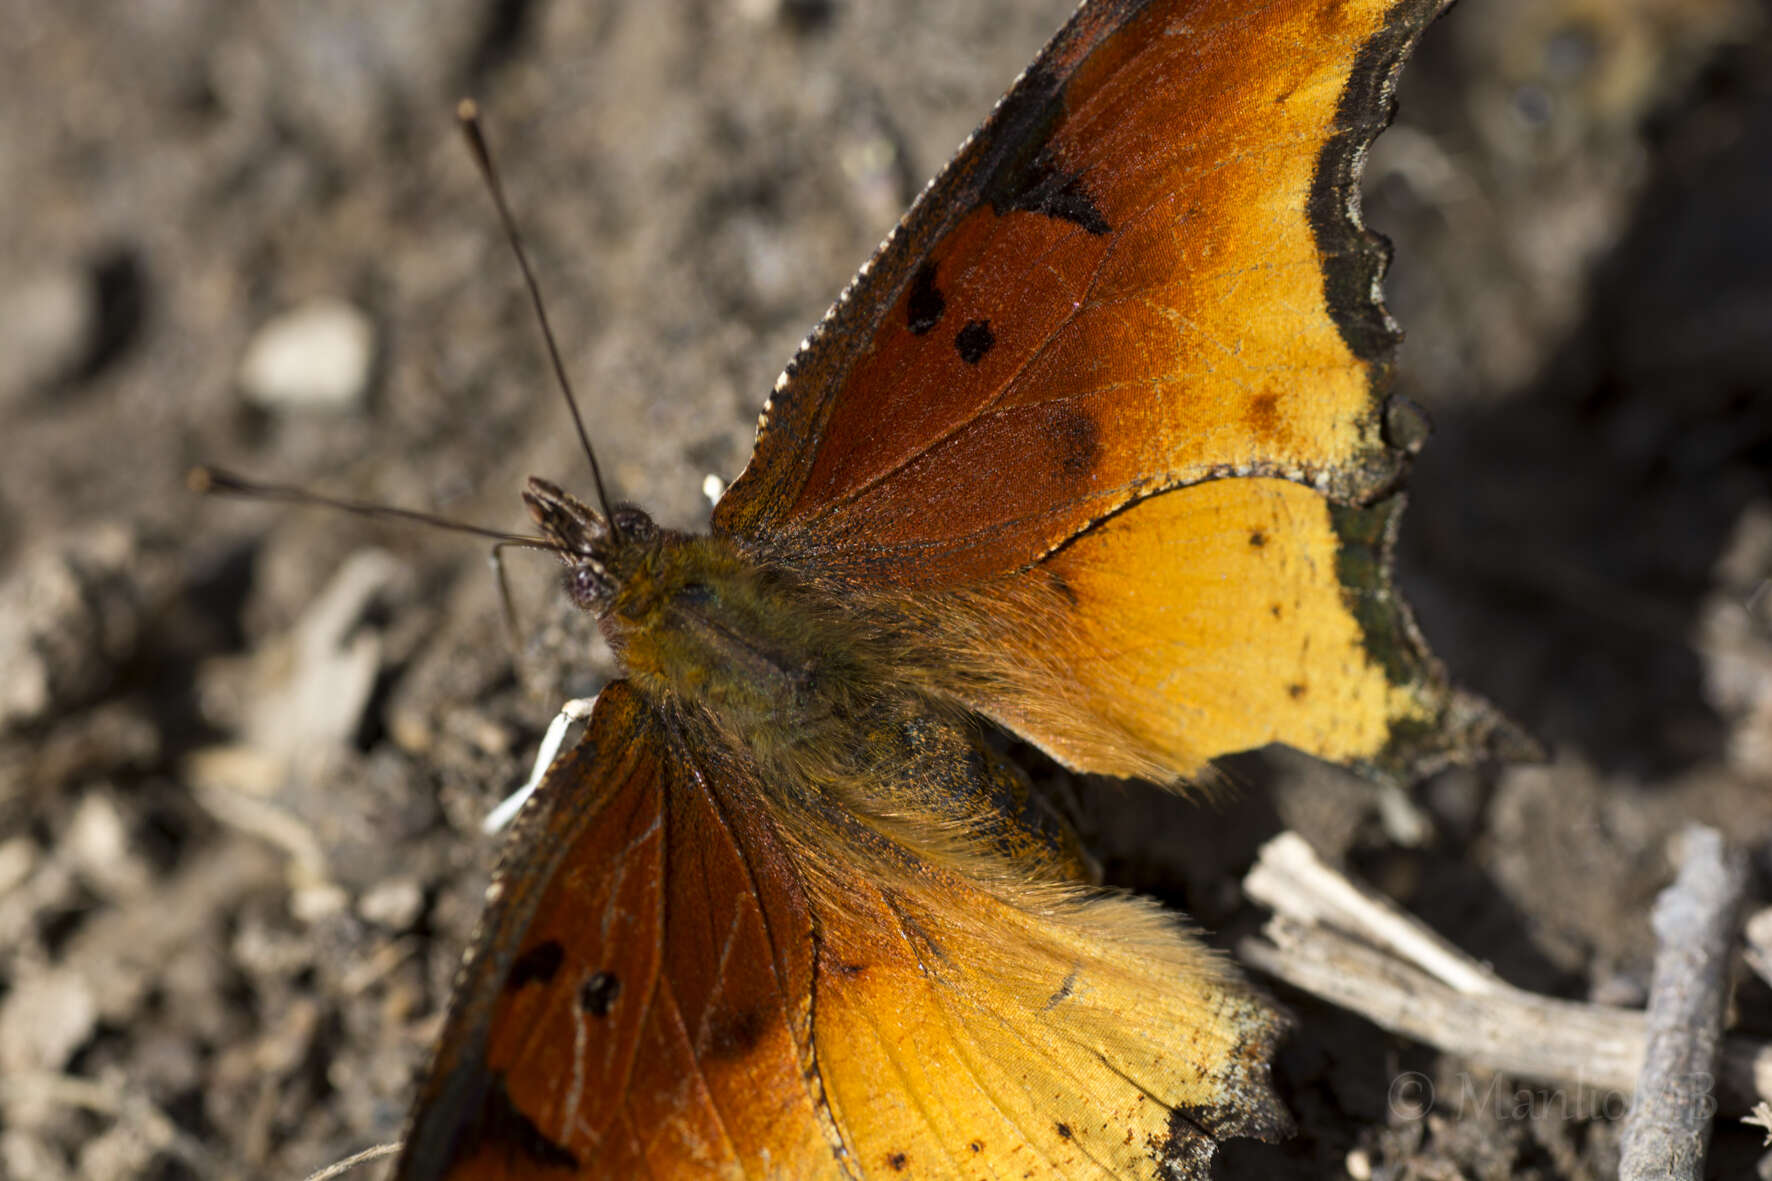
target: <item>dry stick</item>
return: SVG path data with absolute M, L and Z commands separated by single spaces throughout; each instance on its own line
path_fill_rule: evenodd
M 308 1176 L 304 1181 L 331 1181 L 344 1175 L 359 1165 L 390 1156 L 399 1152 L 402 1146 L 402 1142 L 393 1142 L 368 1148 L 332 1164 Z
M 1244 939 L 1236 949 L 1241 960 L 1306 992 L 1358 1014 L 1383 1028 L 1501 1072 L 1627 1096 L 1636 1086 L 1649 1036 L 1643 1011 L 1548 998 L 1510 986 L 1389 901 L 1359 887 L 1320 861 L 1301 836 L 1286 832 L 1267 843 L 1243 885 L 1250 896 L 1275 910 L 1261 937 Z M 1760 1101 L 1772 1101 L 1772 1043 L 1736 1036 L 1724 1037 L 1717 1069 L 1717 1096 L 1724 1111 L 1742 1115 Z
M 1675 882 L 1657 897 L 1651 919 L 1658 941 L 1647 1013 L 1646 1053 L 1621 1141 L 1620 1181 L 1646 1181 L 1651 1178 L 1694 1181 L 1701 1176 L 1715 1102 L 1713 1095 L 1718 1051 L 1729 984 L 1730 951 L 1747 882 L 1747 862 L 1742 852 L 1726 850 L 1719 832 L 1694 824 L 1682 832 L 1683 861 Z
M 1743 926 L 1744 946 L 1744 957 L 1748 965 L 1763 981 L 1772 987 L 1772 906 L 1759 910 L 1748 918 Z

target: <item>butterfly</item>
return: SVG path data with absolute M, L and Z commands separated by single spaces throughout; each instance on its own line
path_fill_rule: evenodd
M 981 732 L 994 724 L 1076 771 L 1187 784 L 1219 755 L 1275 743 L 1394 774 L 1480 753 L 1494 715 L 1447 682 L 1389 580 L 1389 554 L 1417 420 L 1384 394 L 1397 332 L 1376 294 L 1386 248 L 1359 222 L 1358 180 L 1365 149 L 1390 117 L 1394 75 L 1442 0 L 1088 0 L 1027 69 L 803 343 L 762 409 L 754 455 L 699 537 L 664 530 L 638 507 L 588 503 L 539 478 L 523 494 L 542 535 L 565 557 L 567 594 L 596 618 L 624 668 L 518 819 L 413 1111 L 396 1176 L 461 1181 L 524 1177 L 1201 1177 L 1223 1139 L 1283 1135 L 1289 1121 L 1268 1077 L 1282 1014 L 1153 902 L 1094 887 L 1075 836 Z

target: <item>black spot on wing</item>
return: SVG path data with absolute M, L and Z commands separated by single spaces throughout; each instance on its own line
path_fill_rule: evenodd
M 887 1164 L 894 1172 L 903 1172 L 908 1166 L 908 1155 L 902 1152 L 894 1152 L 887 1157 Z
M 1045 426 L 1057 464 L 1066 476 L 1076 478 L 1086 475 L 1095 468 L 1099 459 L 1101 446 L 1099 425 L 1087 412 L 1067 404 L 1059 404 Z
M 995 117 L 996 131 L 981 162 L 980 175 L 985 177 L 981 195 L 998 215 L 1017 210 L 1033 212 L 1070 222 L 1099 237 L 1112 229 L 1083 184 L 1079 173 L 1061 168 L 1048 148 L 1052 134 L 1064 118 L 1064 77 L 1042 61 L 1027 69 L 1018 87 L 1004 100 Z
M 925 262 L 919 267 L 914 276 L 907 300 L 907 316 L 909 330 L 915 335 L 923 335 L 935 327 L 941 319 L 946 307 L 945 298 L 935 284 L 936 268 L 933 263 Z
M 1060 1138 L 1065 1140 L 1069 1140 L 1073 1138 L 1073 1132 L 1071 1128 L 1067 1123 L 1060 1121 L 1055 1124 L 1055 1129 Z
M 710 1057 L 716 1059 L 742 1058 L 756 1047 L 766 1030 L 768 1019 L 764 1010 L 753 1008 L 736 1013 L 717 1014 L 709 1024 L 706 1049 Z
M 955 337 L 955 347 L 962 360 L 969 364 L 975 365 L 981 362 L 995 344 L 995 336 L 986 320 L 974 320 L 967 323 Z
M 532 1120 L 515 1106 L 509 1095 L 502 1072 L 490 1076 L 477 1110 L 458 1132 L 454 1148 L 454 1160 L 466 1159 L 487 1150 L 510 1163 L 513 1172 L 528 1175 L 539 1169 L 576 1172 L 581 1165 L 575 1153 L 544 1134 Z
M 1031 212 L 1073 223 L 1093 236 L 1105 236 L 1112 229 L 1085 187 L 1080 173 L 1060 171 L 1050 160 L 1042 158 L 1036 160 L 1028 172 L 1020 178 L 1020 187 L 1003 202 L 993 202 L 993 209 L 999 214 L 1013 210 Z
M 578 1001 L 582 1010 L 596 1017 L 605 1017 L 610 1012 L 621 990 L 621 983 L 618 977 L 606 971 L 598 971 L 587 979 L 579 990 Z
M 564 949 L 557 940 L 547 940 L 528 949 L 519 955 L 512 964 L 505 981 L 505 990 L 516 991 L 531 983 L 547 983 L 552 979 L 564 962 Z

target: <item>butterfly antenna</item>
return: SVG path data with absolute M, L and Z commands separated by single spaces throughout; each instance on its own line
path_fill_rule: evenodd
M 465 97 L 457 106 L 458 123 L 495 205 L 502 226 L 520 268 L 545 340 L 550 360 L 589 464 L 597 497 L 612 539 L 619 539 L 618 529 L 596 456 L 594 452 L 560 354 L 536 279 L 508 204 L 481 127 L 477 103 Z
M 452 520 L 426 512 L 373 503 L 331 497 L 298 487 L 254 481 L 214 467 L 198 466 L 187 474 L 186 483 L 193 492 L 206 495 L 229 495 L 253 499 L 277 501 L 330 509 L 373 518 L 406 520 L 441 530 L 492 539 L 500 545 L 560 552 L 563 547 L 547 539 L 503 531 Z

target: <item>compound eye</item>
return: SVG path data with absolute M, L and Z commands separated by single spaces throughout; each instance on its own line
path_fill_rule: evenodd
M 643 510 L 635 506 L 626 504 L 619 504 L 611 511 L 617 530 L 628 540 L 644 542 L 653 540 L 658 534 L 658 527 L 650 516 Z
M 569 596 L 576 605 L 584 609 L 593 610 L 606 598 L 609 588 L 606 576 L 590 564 L 577 565 L 567 574 L 566 587 Z

